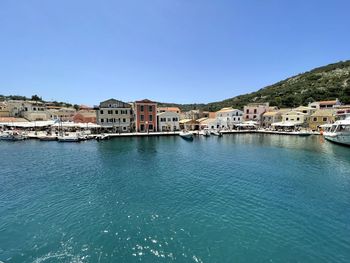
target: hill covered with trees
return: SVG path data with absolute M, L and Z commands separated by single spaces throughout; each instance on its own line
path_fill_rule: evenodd
M 182 110 L 199 109 L 212 111 L 216 111 L 224 107 L 233 106 L 231 107 L 242 109 L 244 105 L 254 102 L 269 102 L 271 106 L 286 107 L 293 107 L 301 105 L 306 105 L 310 102 L 322 100 L 330 100 L 338 98 L 343 103 L 350 104 L 350 60 L 346 61 L 343 61 L 314 69 L 308 72 L 302 73 L 261 89 L 255 92 L 238 96 L 228 99 L 222 101 L 205 104 L 162 104 L 165 105 L 179 106 Z

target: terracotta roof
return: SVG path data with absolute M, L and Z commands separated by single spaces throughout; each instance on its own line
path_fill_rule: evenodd
M 7 117 L 0 117 L 0 122 L 28 122 L 27 120 L 23 118 Z
M 320 101 L 319 104 L 322 105 L 320 104 L 325 105 L 333 105 L 337 103 L 337 100 L 330 100 L 328 101 Z
M 262 115 L 265 116 L 273 116 L 277 114 L 278 113 L 280 112 L 276 111 L 269 111 L 271 112 L 266 112 Z

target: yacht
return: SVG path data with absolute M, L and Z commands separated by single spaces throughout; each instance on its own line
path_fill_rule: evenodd
M 326 139 L 332 142 L 345 145 L 350 146 L 350 118 L 346 118 L 348 119 L 336 121 L 332 126 L 329 131 L 324 132 L 323 134 L 325 138 Z

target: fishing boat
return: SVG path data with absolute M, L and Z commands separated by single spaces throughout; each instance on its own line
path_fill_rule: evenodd
M 182 131 L 179 133 L 179 137 L 180 136 L 184 139 L 189 140 L 193 140 L 193 134 L 187 131 Z
M 348 119 L 336 121 L 332 126 L 328 132 L 324 132 L 323 134 L 326 140 L 336 143 L 344 145 L 350 146 L 350 118 L 346 118 Z

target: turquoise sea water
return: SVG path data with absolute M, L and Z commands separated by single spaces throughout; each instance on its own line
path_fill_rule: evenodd
M 7 262 L 233 262 L 350 262 L 350 149 L 326 142 L 317 136 L 305 138 L 288 136 L 244 134 L 240 135 L 227 135 L 223 137 L 197 138 L 191 143 L 178 137 L 120 138 L 102 142 L 66 143 L 32 141 L 18 142 L 0 142 L 0 261 Z

